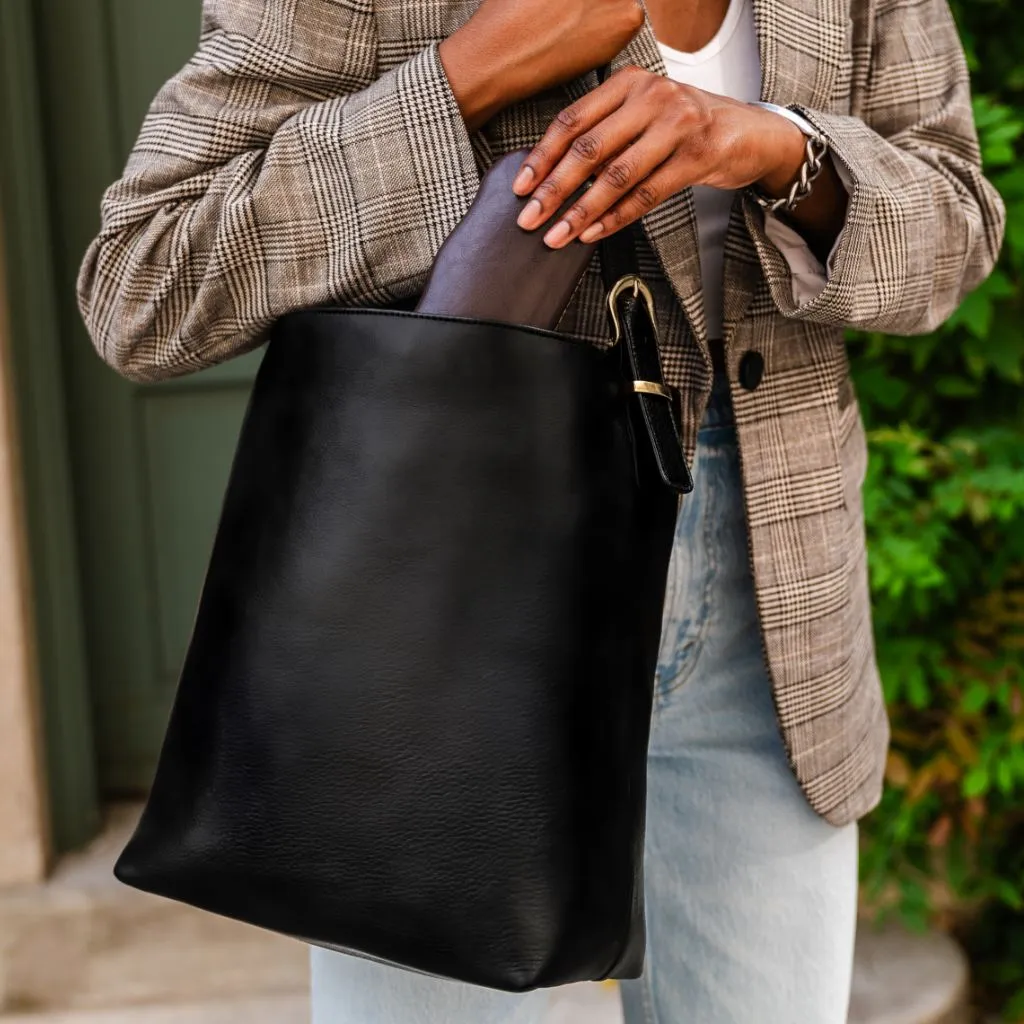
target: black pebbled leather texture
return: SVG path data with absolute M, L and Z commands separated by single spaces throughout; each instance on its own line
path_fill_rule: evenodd
M 602 978 L 639 976 L 644 956 L 642 866 L 647 742 L 664 591 L 678 497 L 663 481 L 623 346 L 604 352 L 552 333 L 504 324 L 402 312 L 338 311 L 294 313 L 278 323 L 255 383 L 229 482 L 212 557 L 154 785 L 138 829 L 116 865 L 116 875 L 129 885 L 299 938 L 428 973 L 513 991 Z

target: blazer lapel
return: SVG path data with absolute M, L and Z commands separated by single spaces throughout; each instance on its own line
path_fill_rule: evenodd
M 848 64 L 850 20 L 847 0 L 752 0 L 762 71 L 761 100 L 782 104 L 798 103 L 823 110 L 831 104 L 837 80 Z M 699 344 L 707 357 L 707 331 L 703 300 L 697 224 L 692 191 L 686 188 L 643 217 L 643 228 Z M 727 236 L 723 289 L 724 311 L 723 336 L 727 340 L 743 316 L 763 279 L 755 249 L 746 228 L 741 199 L 736 199 Z M 668 74 L 648 18 L 640 31 L 612 63 L 612 71 L 631 63 L 663 76 Z
M 707 348 L 707 331 L 704 307 L 696 213 L 692 190 L 688 188 L 670 197 L 642 218 L 642 227 L 673 291 L 683 309 L 691 330 L 706 357 L 710 358 Z M 612 63 L 613 71 L 622 66 L 634 64 L 662 76 L 668 76 L 649 18 L 645 18 L 642 29 Z
M 642 227 L 668 281 L 685 314 L 691 329 L 705 353 L 707 334 L 703 302 L 696 215 L 691 189 L 678 193 L 643 217 Z M 611 72 L 631 64 L 666 77 L 667 71 L 655 38 L 649 19 L 645 19 L 642 29 L 612 61 Z M 569 84 L 567 88 L 574 101 L 596 86 L 596 71 Z
M 848 61 L 849 45 L 847 34 L 852 26 L 848 11 L 849 0 L 752 0 L 762 68 L 761 100 L 782 105 L 798 103 L 810 108 L 827 109 L 832 102 L 837 80 Z M 727 233 L 724 281 L 724 339 L 728 341 L 760 286 L 764 283 L 755 249 L 746 227 L 742 200 L 737 196 Z
M 849 74 L 852 22 L 849 12 L 850 0 L 752 0 L 762 65 L 762 99 L 783 105 L 798 103 L 811 108 L 827 110 L 833 102 L 838 77 Z

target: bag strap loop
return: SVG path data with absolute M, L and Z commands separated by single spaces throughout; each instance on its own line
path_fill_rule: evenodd
M 665 382 L 658 344 L 657 323 L 653 294 L 640 275 L 637 253 L 640 223 L 635 222 L 602 240 L 599 246 L 601 269 L 615 341 L 624 347 L 633 392 L 640 407 L 646 429 L 661 476 L 665 484 L 681 493 L 689 493 L 694 487 L 683 451 L 678 420 L 678 393 Z M 607 64 L 597 70 L 598 83 L 604 82 L 611 70 Z
M 665 382 L 658 345 L 657 327 L 653 297 L 648 287 L 637 274 L 625 274 L 612 282 L 608 290 L 608 307 L 617 345 L 621 345 L 625 356 L 623 363 L 631 382 L 631 389 L 639 407 L 660 475 L 665 484 L 681 493 L 692 492 L 693 484 L 682 446 L 678 418 L 679 393 Z M 635 238 L 636 226 L 630 225 L 608 238 L 607 242 L 619 241 L 610 246 L 603 243 L 600 249 L 603 273 L 606 283 L 613 275 L 618 253 L 624 250 L 635 258 L 634 248 L 627 243 Z

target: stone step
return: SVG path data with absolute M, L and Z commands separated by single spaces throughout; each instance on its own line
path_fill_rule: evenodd
M 106 830 L 89 848 L 63 860 L 45 885 L 0 892 L 0 1013 L 107 1009 L 136 1004 L 185 1003 L 304 991 L 308 983 L 308 953 L 304 944 L 127 888 L 112 878 L 111 867 L 137 820 L 137 807 L 112 807 Z
M 909 934 L 898 928 L 890 928 L 880 932 L 864 928 L 858 938 L 849 1024 L 969 1024 L 973 1019 L 969 1009 L 969 971 L 966 956 L 955 941 L 943 934 Z
M 106 831 L 89 849 L 65 859 L 46 885 L 0 892 L 0 1024 L 213 1024 L 243 1020 L 248 1024 L 286 1024 L 307 1020 L 308 955 L 303 944 L 126 888 L 112 877 L 111 866 L 137 820 L 137 807 L 112 807 Z M 912 936 L 894 928 L 880 933 L 863 928 L 858 944 L 849 1024 L 968 1024 L 967 1001 L 968 973 L 965 957 L 955 942 L 941 935 Z M 582 986 L 554 994 L 549 1024 L 620 1024 L 614 986 Z
M 14 1015 L 0 1015 L 0 1024 L 240 1024 L 309 1024 L 309 998 L 299 994 L 292 996 L 273 995 L 258 999 L 219 1001 L 197 1004 L 180 1004 L 158 1007 L 135 1006 L 107 1011 L 91 1011 Z M 621 1017 L 614 987 L 578 985 L 552 993 L 552 1005 L 544 1024 L 619 1024 Z
M 197 1004 L 178 1004 L 160 1007 L 133 1006 L 116 1010 L 108 1010 L 18 1015 L 0 1015 L 3 1024 L 241 1024 L 309 1024 L 309 1005 L 306 996 L 285 996 L 271 995 L 260 999 L 220 1001 Z

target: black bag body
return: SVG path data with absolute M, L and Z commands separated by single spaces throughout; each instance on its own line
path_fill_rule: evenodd
M 642 858 L 647 744 L 666 575 L 680 490 L 689 489 L 671 394 L 663 385 L 651 314 L 640 282 L 621 280 L 614 303 L 622 342 L 605 351 L 556 333 L 493 322 L 374 309 L 292 313 L 277 325 L 255 382 L 155 783 L 137 831 L 117 863 L 116 875 L 129 885 L 318 944 L 427 973 L 511 991 L 641 973 L 644 954 Z

